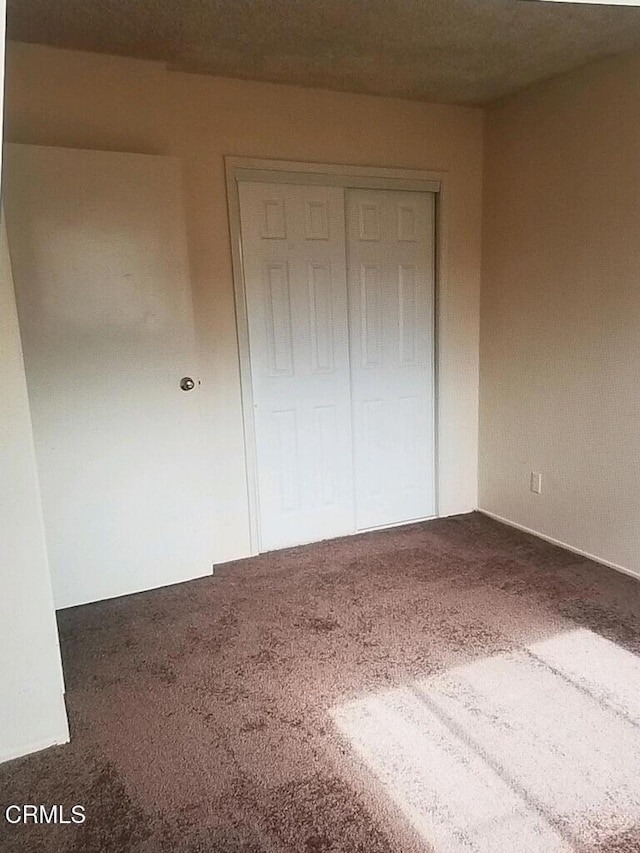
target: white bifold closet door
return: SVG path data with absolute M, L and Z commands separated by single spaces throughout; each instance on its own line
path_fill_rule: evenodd
M 435 515 L 434 437 L 434 195 L 430 193 L 347 189 L 346 204 L 351 357 L 351 385 L 353 420 L 356 523 L 357 530 L 400 523 Z
M 356 531 L 435 515 L 433 346 L 434 342 L 434 207 L 432 194 L 332 187 L 243 182 L 239 184 L 245 288 L 248 320 L 260 540 L 261 551 L 348 534 Z
M 348 534 L 354 530 L 354 512 L 348 318 L 345 258 L 345 229 L 343 192 L 340 188 L 240 183 L 240 195 L 243 255 L 249 328 L 258 485 L 260 547 L 261 551 Z

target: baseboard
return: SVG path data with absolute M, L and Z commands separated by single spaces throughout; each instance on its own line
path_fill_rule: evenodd
M 602 565 L 634 578 L 640 581 L 640 573 L 568 544 L 562 541 L 525 526 L 487 510 L 481 508 L 477 508 L 478 512 L 499 522 L 548 542 L 580 556 L 591 560 Z

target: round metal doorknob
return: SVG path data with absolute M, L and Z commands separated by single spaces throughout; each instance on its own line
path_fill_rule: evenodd
M 188 391 L 192 390 L 195 386 L 194 380 L 190 377 L 183 377 L 180 382 L 180 386 L 183 391 Z

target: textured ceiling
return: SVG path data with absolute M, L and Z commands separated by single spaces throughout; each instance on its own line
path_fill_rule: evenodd
M 8 0 L 8 31 L 10 39 L 56 46 L 166 61 L 171 69 L 442 102 L 482 104 L 534 82 L 602 57 L 640 47 L 640 8 L 525 2 L 521 0 Z

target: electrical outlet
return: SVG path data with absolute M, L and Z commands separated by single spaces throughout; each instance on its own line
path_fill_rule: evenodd
M 535 472 L 531 472 L 530 479 L 530 491 L 536 494 L 541 494 L 542 488 L 542 477 L 541 473 Z

